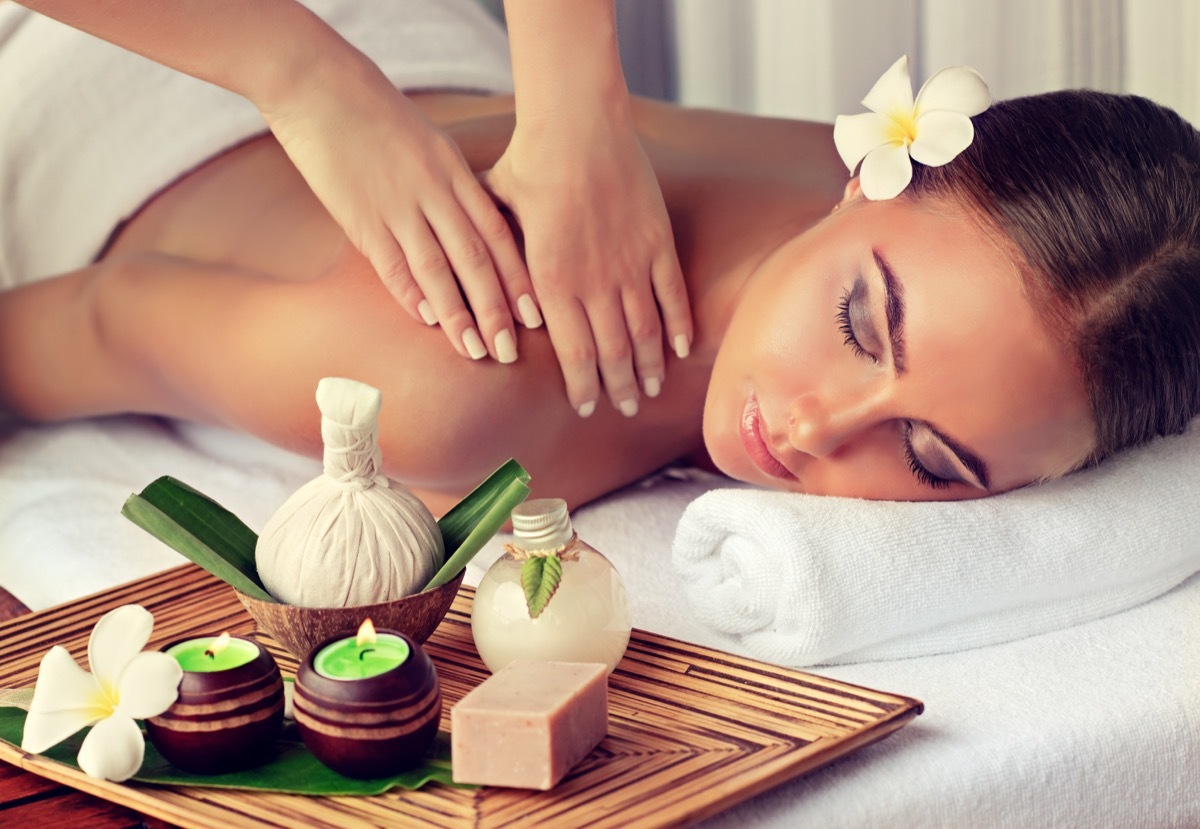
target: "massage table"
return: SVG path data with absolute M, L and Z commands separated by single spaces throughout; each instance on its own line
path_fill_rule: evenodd
M 776 788 L 707 820 L 710 827 L 937 827 L 981 826 L 1200 827 L 1200 577 L 1194 577 L 1153 601 L 1089 623 L 990 647 L 918 658 L 811 668 L 814 673 L 923 700 L 926 711 L 896 734 L 810 775 Z M 295 488 L 320 472 L 318 463 L 224 430 L 143 417 L 119 417 L 53 425 L 0 425 L 0 585 L 36 610 L 184 563 L 182 558 L 118 515 L 125 498 L 162 474 L 176 476 L 231 507 L 256 531 Z M 733 652 L 745 653 L 738 640 L 710 629 L 686 604 L 669 555 L 676 524 L 689 502 L 727 480 L 668 470 L 574 512 L 578 533 L 612 560 L 628 584 L 636 627 Z M 476 584 L 506 538 L 498 535 L 469 567 L 466 582 Z

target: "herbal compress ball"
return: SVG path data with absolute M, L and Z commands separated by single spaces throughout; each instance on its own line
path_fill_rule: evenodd
M 401 485 L 383 475 L 378 438 L 378 417 L 382 397 L 378 389 L 359 382 L 340 378 L 322 378 L 316 393 L 324 445 L 324 473 L 295 492 L 267 523 L 255 549 L 259 576 L 270 593 L 284 603 L 309 607 L 343 607 L 391 601 L 420 591 L 444 560 L 442 537 L 433 515 L 418 498 Z

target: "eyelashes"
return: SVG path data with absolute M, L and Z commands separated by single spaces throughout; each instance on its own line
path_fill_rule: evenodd
M 839 330 L 843 336 L 843 343 L 852 350 L 856 356 L 868 359 L 873 363 L 878 363 L 878 358 L 863 348 L 855 333 L 850 314 L 850 307 L 852 296 L 850 289 L 845 289 L 838 303 L 836 318 Z
M 837 305 L 836 321 L 844 343 L 857 357 L 868 359 L 874 364 L 879 364 L 879 359 L 862 346 L 855 332 L 850 312 L 853 295 L 851 289 L 845 289 Z M 905 461 L 912 475 L 923 485 L 935 489 L 942 489 L 948 487 L 952 481 L 935 475 L 922 465 L 913 449 L 912 440 L 912 421 L 905 421 L 902 438 L 902 445 Z
M 902 442 L 906 462 L 912 474 L 921 484 L 936 489 L 940 489 L 948 487 L 951 481 L 933 474 L 921 464 L 916 455 L 912 443 L 912 421 L 905 421 Z

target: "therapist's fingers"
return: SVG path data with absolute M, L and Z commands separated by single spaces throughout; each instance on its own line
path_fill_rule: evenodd
M 663 343 L 663 330 L 654 296 L 647 282 L 641 282 L 627 288 L 622 295 L 625 321 L 632 347 L 632 360 L 635 373 L 642 390 L 647 397 L 652 398 L 659 396 L 665 375 L 665 367 Z
M 596 353 L 588 318 L 582 306 L 572 296 L 559 301 L 544 301 L 542 308 L 548 333 L 562 372 L 568 399 L 571 405 L 581 417 L 589 417 L 595 412 L 600 392 L 600 380 L 596 366 Z
M 533 288 L 529 273 L 509 223 L 478 177 L 471 176 L 456 183 L 455 190 L 464 211 L 486 245 L 496 274 L 507 298 L 511 313 L 527 327 L 535 328 L 543 324 L 533 294 Z
M 651 282 L 665 332 L 667 342 L 678 358 L 683 359 L 689 355 L 694 338 L 694 326 L 687 288 L 674 246 L 670 245 L 664 248 L 653 264 Z
M 452 272 L 451 280 L 456 280 L 458 302 L 444 306 L 434 302 L 434 310 L 448 337 L 462 342 L 473 359 L 481 358 L 480 347 L 501 363 L 511 363 L 517 359 L 515 332 L 510 304 L 492 261 L 492 255 L 482 235 L 456 200 L 447 200 L 438 205 L 435 212 L 431 210 L 429 218 Z
M 462 294 L 442 245 L 423 217 L 419 222 L 410 222 L 404 229 L 402 247 L 414 280 L 422 296 L 421 315 L 428 324 L 439 324 L 450 343 L 461 356 L 476 360 L 487 356 L 487 349 L 463 300 Z
M 605 390 L 612 404 L 627 417 L 636 416 L 639 406 L 639 391 L 633 362 L 634 350 L 627 324 L 626 311 L 619 295 L 606 295 L 592 298 L 587 308 L 588 315 L 595 341 L 596 361 Z
M 369 239 L 365 239 L 362 248 L 374 270 L 389 293 L 406 312 L 416 320 L 429 325 L 437 324 L 431 309 L 424 299 L 424 295 L 414 279 L 401 246 L 386 226 L 381 226 Z

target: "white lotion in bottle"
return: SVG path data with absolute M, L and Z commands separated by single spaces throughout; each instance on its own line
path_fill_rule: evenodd
M 538 499 L 521 504 L 512 511 L 515 545 L 506 545 L 506 553 L 492 565 L 477 588 L 472 609 L 472 628 L 477 650 L 490 671 L 497 672 L 514 659 L 605 663 L 611 673 L 627 648 L 631 627 L 631 613 L 624 582 L 607 558 L 577 537 L 572 526 L 565 501 L 558 499 Z M 522 582 L 523 569 L 535 590 L 530 598 Z

